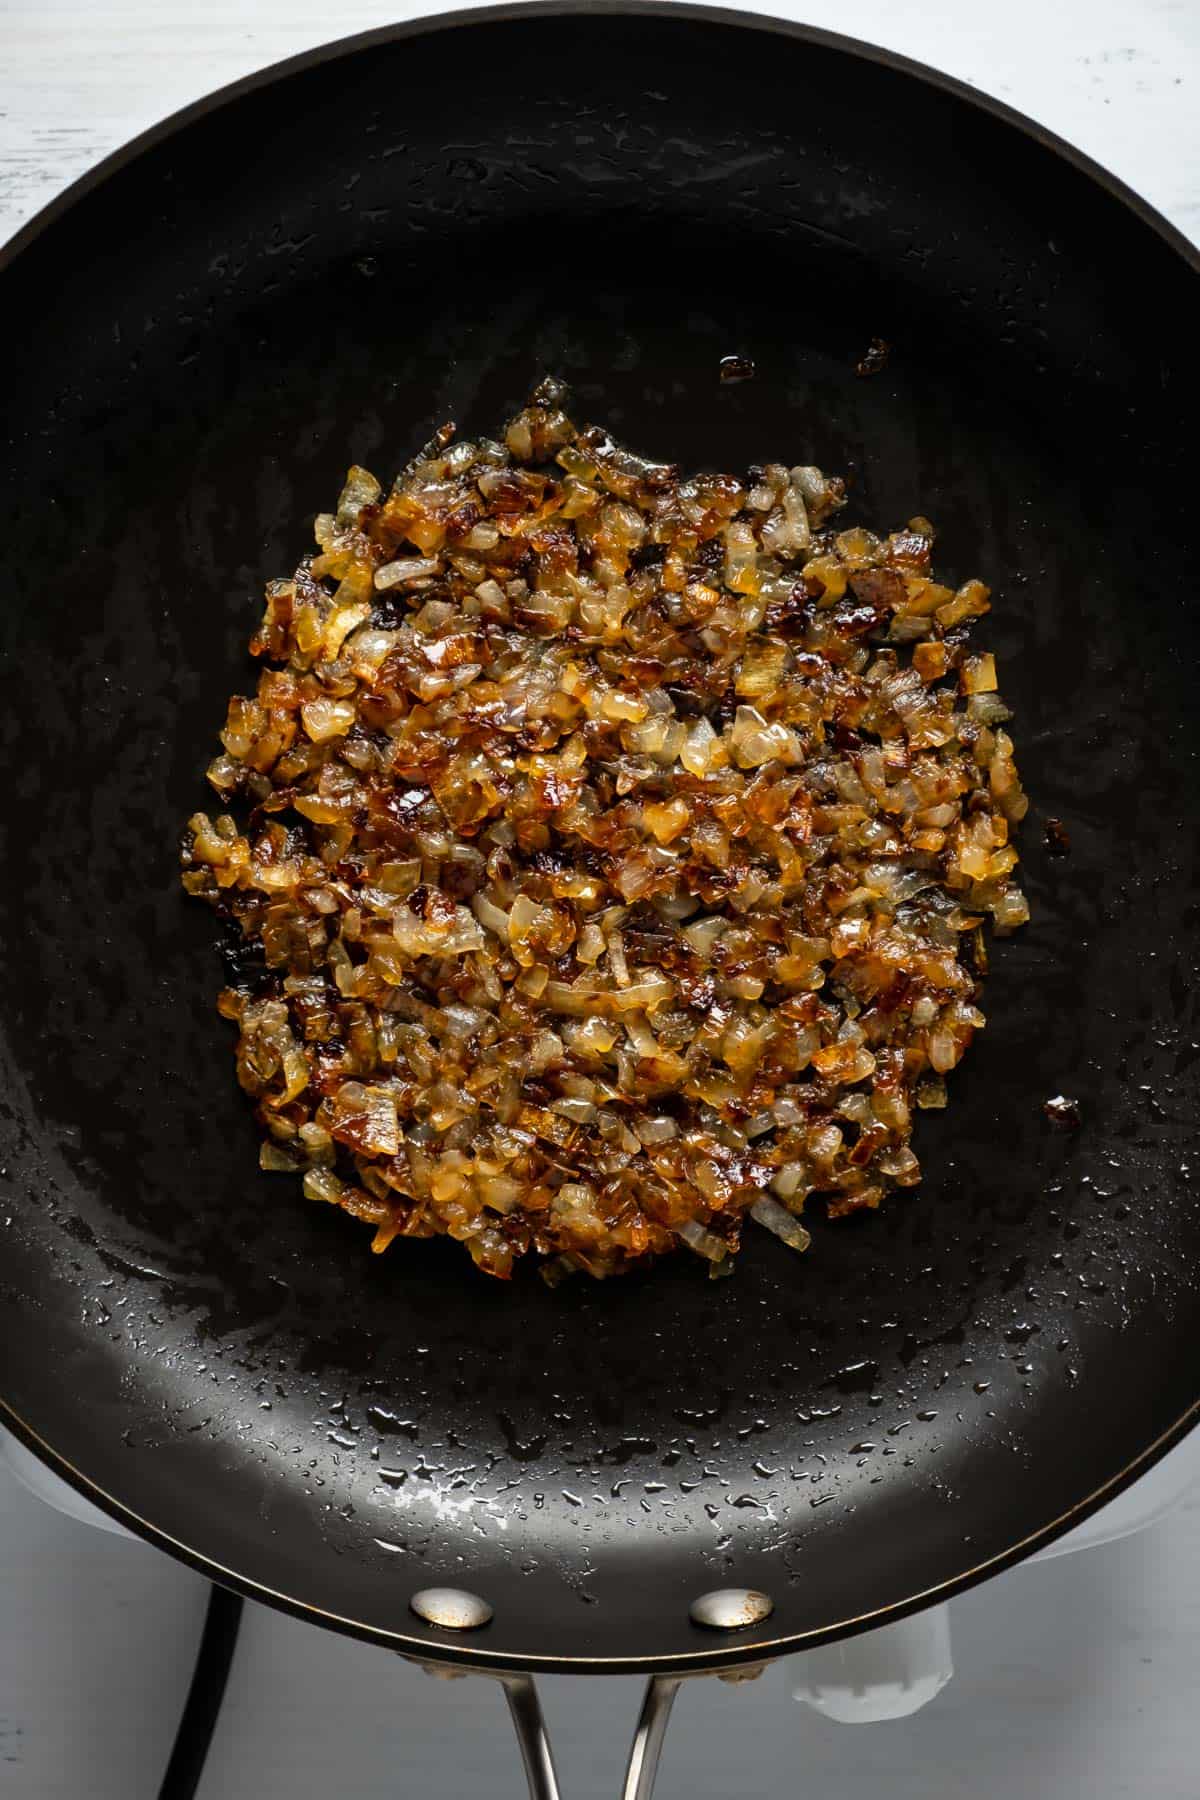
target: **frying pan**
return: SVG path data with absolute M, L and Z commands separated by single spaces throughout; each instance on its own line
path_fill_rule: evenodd
M 1040 129 L 939 75 L 824 33 L 717 10 L 623 3 L 454 14 L 336 44 L 232 87 L 146 135 L 62 197 L 2 258 L 6 390 L 0 937 L 2 1384 L 7 1421 L 57 1469 L 141 1533 L 242 1592 L 424 1659 L 490 1670 L 693 1673 L 792 1651 L 896 1617 L 1015 1561 L 1109 1498 L 1193 1424 L 1200 1398 L 1197 1161 L 1197 615 L 1194 568 L 1197 256 L 1144 203 Z M 997 592 L 985 639 L 997 651 L 1032 809 L 1021 848 L 1033 923 L 993 949 L 985 1031 L 919 1140 L 925 1183 L 872 1218 L 814 1224 L 806 1259 L 755 1233 L 730 1281 L 712 1285 L 692 1257 L 610 1284 L 491 1283 L 444 1241 L 369 1256 L 360 1226 L 256 1170 L 256 1130 L 235 1087 L 210 919 L 178 894 L 176 849 L 226 697 L 250 679 L 244 648 L 265 579 L 293 566 L 350 460 L 392 472 L 443 418 L 487 431 L 549 370 L 571 383 L 575 408 L 652 455 L 712 467 L 814 460 L 851 478 L 853 517 L 882 528 L 928 513 L 951 580 L 979 572 Z M 485 1598 L 491 1622 L 462 1634 L 413 1613 L 414 1592 L 442 1585 Z M 757 1589 L 772 1608 L 733 1633 L 693 1622 L 699 1595 Z M 1079 1131 L 1056 1130 L 1042 1109 L 1058 1093 L 1078 1101 Z M 886 370 L 864 379 L 855 368 L 872 337 L 892 346 Z M 721 385 L 720 357 L 752 358 L 755 381 Z M 1048 815 L 1066 824 L 1068 856 L 1042 841 Z

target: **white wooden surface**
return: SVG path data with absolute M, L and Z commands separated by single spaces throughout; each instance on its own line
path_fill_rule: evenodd
M 863 1800 L 886 1791 L 891 1800 L 1049 1800 L 1086 1793 L 1093 1800 L 1193 1800 L 1200 1791 L 1200 1730 L 1195 1691 L 1200 1648 L 1200 1501 L 1194 1500 L 1161 1526 L 1116 1545 L 1014 1573 L 953 1605 L 957 1677 L 917 1719 L 847 1731 L 789 1705 L 783 1667 L 748 1689 L 694 1683 L 681 1700 L 662 1773 L 662 1800 Z M 0 1469 L 0 1794 L 11 1800 L 152 1800 L 184 1690 L 203 1602 L 203 1583 L 152 1551 L 89 1531 L 32 1502 Z M 1200 0 L 807 0 L 804 17 L 939 65 L 1031 114 L 1120 174 L 1193 238 L 1200 239 Z M 337 9 L 297 0 L 0 0 L 0 242 L 82 171 L 136 132 L 222 83 L 310 45 L 430 8 L 346 0 Z M 520 1780 L 498 1693 L 489 1682 L 432 1683 L 396 1659 L 252 1608 L 200 1800 L 386 1800 L 419 1793 L 427 1800 L 517 1800 Z M 547 1696 L 569 1800 L 609 1797 L 636 1702 L 636 1683 L 550 1682 Z

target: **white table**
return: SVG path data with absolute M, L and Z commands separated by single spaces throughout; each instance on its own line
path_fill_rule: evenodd
M 661 1775 L 660 1800 L 825 1799 L 1041 1800 L 1087 1793 L 1091 1800 L 1194 1800 L 1200 1789 L 1200 1739 L 1195 1672 L 1200 1660 L 1200 1496 L 1159 1526 L 1124 1542 L 1015 1572 L 952 1604 L 958 1676 L 927 1711 L 910 1720 L 847 1730 L 790 1705 L 785 1666 L 748 1687 L 693 1683 L 680 1700 Z M 0 1470 L 0 1795 L 19 1800 L 152 1800 L 189 1675 L 205 1584 L 154 1552 L 71 1523 L 30 1498 Z M 810 0 L 803 17 L 935 63 L 1033 115 L 1113 169 L 1194 238 L 1200 238 L 1200 0 L 1059 0 L 919 0 Z M 433 1683 L 397 1659 L 250 1607 L 202 1800 L 461 1800 L 518 1800 L 521 1784 L 499 1693 L 487 1681 Z M 429 9 L 350 0 L 333 9 L 310 0 L 0 0 L 0 241 L 88 166 L 142 128 L 226 81 L 322 40 Z M 546 1700 L 569 1800 L 610 1800 L 633 1716 L 637 1683 L 547 1681 Z

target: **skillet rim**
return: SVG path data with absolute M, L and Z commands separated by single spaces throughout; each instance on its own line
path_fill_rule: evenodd
M 219 1584 L 286 1613 L 427 1662 L 439 1662 L 492 1673 L 515 1671 L 572 1674 L 702 1674 L 809 1649 L 901 1620 L 929 1605 L 952 1598 L 1053 1543 L 1127 1488 L 1200 1423 L 1200 1395 L 1162 1434 L 1077 1504 L 997 1554 L 900 1601 L 810 1631 L 739 1641 L 681 1655 L 600 1656 L 514 1655 L 467 1643 L 444 1631 L 388 1630 L 324 1610 L 221 1565 L 142 1516 L 71 1463 L 0 1392 L 0 1423 L 70 1487 L 136 1535 Z M 499 4 L 458 8 L 360 32 L 306 49 L 225 84 L 138 133 L 63 189 L 0 247 L 0 275 L 83 198 L 145 153 L 232 101 L 294 75 L 378 45 L 528 17 L 611 17 L 678 18 L 683 25 L 735 27 L 826 48 L 891 70 L 965 102 L 1020 133 L 1076 170 L 1151 229 L 1199 277 L 1200 248 L 1139 194 L 1097 161 L 1038 122 L 982 90 L 900 53 L 837 32 L 768 14 L 687 0 L 504 0 Z

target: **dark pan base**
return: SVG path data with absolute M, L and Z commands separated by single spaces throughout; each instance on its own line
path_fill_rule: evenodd
M 27 238 L 0 278 L 9 331 L 3 604 L 0 1197 L 0 1387 L 19 1427 L 134 1522 L 257 1592 L 404 1648 L 595 1668 L 731 1659 L 734 1650 L 688 1623 L 688 1601 L 707 1587 L 756 1584 L 775 1598 L 773 1617 L 733 1648 L 746 1657 L 835 1633 L 969 1579 L 1094 1502 L 1188 1424 L 1198 1393 L 1197 623 L 1186 509 L 1195 491 L 1195 269 L 1161 231 L 1059 154 L 950 90 L 804 34 L 673 11 L 541 15 L 385 35 L 192 114 Z M 722 467 L 778 458 L 852 472 L 855 517 L 885 528 L 927 511 L 947 569 L 993 583 L 997 610 L 979 636 L 998 651 L 1032 809 L 1022 844 L 1033 926 L 995 949 L 986 1030 L 919 1139 L 926 1184 L 876 1217 L 815 1230 L 803 1262 L 759 1233 L 724 1284 L 686 1255 L 648 1276 L 603 1286 L 489 1283 L 447 1244 L 400 1246 L 373 1260 L 366 1231 L 256 1169 L 256 1132 L 235 1086 L 209 918 L 177 892 L 176 848 L 229 694 L 253 679 L 244 650 L 264 579 L 292 568 L 351 458 L 390 475 L 438 420 L 492 428 L 546 369 L 571 381 L 579 410 L 654 454 Z M 409 1615 L 409 1594 L 438 1580 L 479 1589 L 497 1616 L 477 1639 L 452 1641 Z M 1058 1092 L 1079 1099 L 1082 1129 L 1056 1133 L 1041 1109 Z M 853 365 L 876 334 L 895 346 L 885 373 L 862 380 Z M 717 363 L 733 351 L 755 359 L 756 381 L 722 387 Z M 1045 816 L 1067 823 L 1071 856 L 1046 854 Z

